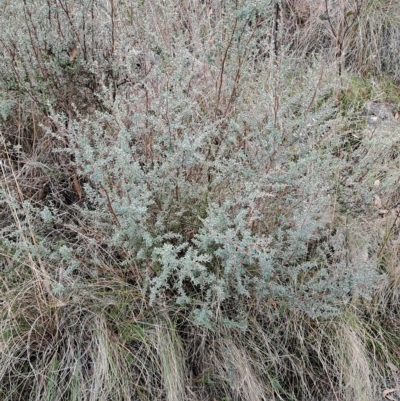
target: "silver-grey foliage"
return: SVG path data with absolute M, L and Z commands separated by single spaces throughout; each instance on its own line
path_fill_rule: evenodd
M 8 85 L 8 93 L 28 93 L 49 118 L 43 122 L 47 137 L 56 142 L 64 161 L 80 178 L 86 200 L 74 209 L 81 221 L 91 229 L 84 234 L 90 266 L 102 247 L 117 250 L 127 258 L 120 261 L 122 269 L 137 268 L 142 281 L 138 283 L 153 304 L 166 298 L 170 301 L 191 305 L 199 324 L 210 325 L 201 316 L 215 316 L 215 311 L 229 311 L 243 299 L 254 298 L 258 302 L 273 301 L 285 308 L 302 310 L 314 317 L 330 317 L 355 295 L 370 296 L 380 278 L 367 238 L 362 244 L 350 245 L 349 236 L 358 223 L 356 217 L 348 218 L 345 202 L 352 203 L 350 191 L 341 202 L 342 178 L 349 166 L 341 151 L 340 132 L 343 123 L 337 113 L 334 96 L 338 83 L 327 75 L 331 67 L 315 60 L 300 72 L 282 45 L 279 56 L 270 50 L 277 44 L 263 30 L 272 29 L 273 3 L 260 1 L 240 6 L 233 1 L 200 10 L 201 23 L 190 25 L 190 15 L 174 15 L 174 8 L 148 4 L 134 9 L 121 4 L 111 9 L 101 2 L 42 4 L 38 8 L 25 2 L 5 8 L 10 18 L 24 18 L 25 23 L 11 32 L 2 31 L 2 85 Z M 84 250 L 77 244 L 51 243 L 51 236 L 43 236 L 42 242 L 52 248 L 60 247 L 58 261 L 68 276 L 79 271 Z M 50 203 L 37 212 L 44 224 L 50 224 L 60 213 Z M 55 254 L 33 248 L 43 258 L 56 262 Z M 178 31 L 178 18 L 186 18 L 187 31 Z M 367 204 L 373 198 L 372 189 L 364 188 Z M 8 113 L 11 100 L 4 100 L 2 110 Z M 98 245 L 90 235 L 101 235 L 103 244 Z M 126 24 L 130 26 L 131 37 L 123 36 Z M 75 44 L 78 48 L 76 55 L 70 48 Z M 57 295 L 61 287 L 55 284 Z

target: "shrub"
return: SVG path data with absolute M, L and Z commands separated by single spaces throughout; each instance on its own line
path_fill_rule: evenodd
M 276 395 L 297 398 L 326 395 L 323 389 L 312 389 L 313 382 L 334 375 L 329 388 L 347 397 L 374 393 L 373 385 L 362 388 L 352 368 L 347 382 L 338 367 L 328 365 L 329 358 L 345 366 L 349 355 L 359 354 L 364 378 L 372 375 L 363 341 L 372 341 L 371 336 L 343 328 L 357 313 L 348 310 L 372 303 L 378 290 L 387 284 L 381 260 L 391 246 L 396 224 L 383 236 L 371 230 L 376 220 L 374 200 L 395 181 L 376 164 L 377 156 L 394 154 L 396 139 L 350 131 L 354 110 L 344 113 L 340 105 L 343 94 L 335 60 L 329 62 L 311 51 L 299 58 L 278 19 L 276 3 L 260 0 L 252 2 L 142 2 L 134 7 L 125 3 L 93 1 L 5 4 L 1 33 L 0 70 L 2 162 L 0 244 L 2 267 L 1 348 L 8 351 L 1 356 L 0 393 L 7 399 L 90 400 L 222 398 L 260 399 Z M 342 332 L 349 341 L 336 354 L 328 342 L 338 343 Z M 254 357 L 254 369 L 240 369 L 240 360 Z M 22 22 L 12 30 L 5 29 L 7 18 Z M 310 339 L 317 326 L 323 330 L 315 343 Z M 311 369 L 305 373 L 300 366 L 302 359 Z M 382 187 L 376 185 L 376 174 L 382 175 Z M 392 189 L 385 199 L 393 199 L 396 191 Z M 253 353 L 260 346 L 262 360 Z M 306 352 L 303 339 L 308 336 Z

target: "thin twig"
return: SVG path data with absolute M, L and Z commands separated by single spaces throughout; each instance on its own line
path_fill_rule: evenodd
M 105 193 L 107 200 L 107 206 L 109 211 L 113 216 L 118 225 L 118 227 L 122 227 L 121 226 L 120 222 L 113 208 L 107 191 L 101 183 L 100 186 L 103 190 Z
M 400 209 L 399 209 L 395 218 L 392 225 L 391 226 L 389 232 L 388 232 L 386 237 L 378 253 L 377 258 L 378 259 L 379 259 L 383 251 L 383 250 L 387 243 L 389 239 L 390 235 L 394 228 L 400 216 Z

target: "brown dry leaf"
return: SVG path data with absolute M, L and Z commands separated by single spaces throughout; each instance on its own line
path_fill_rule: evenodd
M 78 45 L 74 44 L 70 52 L 69 62 L 70 60 L 70 62 L 74 61 L 75 57 L 76 59 L 77 51 L 77 46 Z
M 82 193 L 83 195 L 82 189 L 80 185 L 77 177 L 75 173 L 72 173 L 72 177 L 73 183 L 74 188 L 79 197 L 79 200 L 83 199 L 82 198 Z
M 398 111 L 397 110 L 395 114 L 395 118 L 397 121 L 400 117 L 400 112 Z
M 396 399 L 390 395 L 388 395 L 394 392 L 400 390 L 400 388 L 396 388 L 394 389 L 388 389 L 383 391 L 382 393 L 382 397 L 391 401 L 396 401 Z

